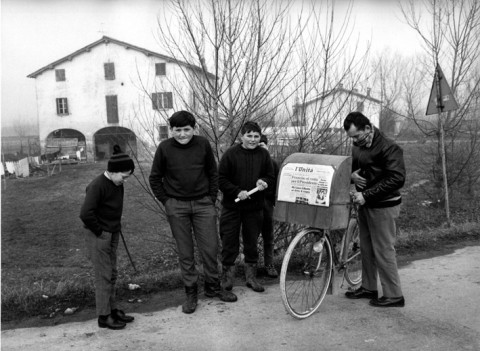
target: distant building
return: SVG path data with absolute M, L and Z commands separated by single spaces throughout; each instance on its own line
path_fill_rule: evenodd
M 42 152 L 51 153 L 58 151 L 73 156 L 80 154 L 82 158 L 97 159 L 109 158 L 115 144 L 119 144 L 125 152 L 136 153 L 140 142 L 145 147 L 154 147 L 159 141 L 168 137 L 167 119 L 176 109 L 183 109 L 195 103 L 193 89 L 187 78 L 190 75 L 201 75 L 202 71 L 200 67 L 190 65 L 152 51 L 105 36 L 100 39 L 28 75 L 28 77 L 36 79 L 36 87 L 39 133 Z
M 355 111 L 361 112 L 370 119 L 373 125 L 382 129 L 388 129 L 387 135 L 393 136 L 398 132 L 399 126 L 396 120 L 397 113 L 383 106 L 382 101 L 372 96 L 370 89 L 364 94 L 355 89 L 346 89 L 341 85 L 323 94 L 302 102 L 297 101 L 293 106 L 291 119 L 285 123 L 279 123 L 279 127 L 267 128 L 264 133 L 273 136 L 278 148 L 288 147 L 289 152 L 293 152 L 302 138 L 309 146 L 305 152 L 321 152 L 324 147 L 315 145 L 317 139 L 328 139 L 332 141 L 342 137 L 343 129 L 343 122 L 348 113 Z M 328 134 L 328 138 L 324 136 Z

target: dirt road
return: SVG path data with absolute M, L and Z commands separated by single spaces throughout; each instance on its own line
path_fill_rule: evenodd
M 78 323 L 70 323 L 52 327 L 7 330 L 2 332 L 2 350 L 40 351 L 71 350 L 274 350 L 480 350 L 480 246 L 469 246 L 448 255 L 415 261 L 400 270 L 407 307 L 382 309 L 370 307 L 367 300 L 353 301 L 344 298 L 342 288 L 337 287 L 333 295 L 327 296 L 318 313 L 305 320 L 295 320 L 286 313 L 282 303 L 278 285 L 269 286 L 264 294 L 255 293 L 243 286 L 233 287 L 240 299 L 236 304 L 226 304 L 219 301 L 202 298 L 196 312 L 191 315 L 182 314 L 180 306 L 152 313 L 134 314 L 137 320 L 122 331 L 114 331 L 97 328 L 96 320 Z

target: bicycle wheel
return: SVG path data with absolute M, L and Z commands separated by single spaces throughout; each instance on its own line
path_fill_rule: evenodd
M 322 302 L 328 289 L 332 275 L 332 269 L 333 261 L 331 245 L 327 236 L 318 229 L 307 228 L 299 232 L 290 244 L 285 255 L 282 266 L 280 277 L 280 286 L 282 299 L 286 309 L 293 317 L 300 319 L 306 318 L 313 314 L 318 308 Z
M 347 254 L 343 257 L 346 261 L 344 275 L 345 279 L 350 286 L 355 286 L 361 283 L 362 279 L 362 263 L 360 247 L 360 238 L 358 224 L 356 218 L 351 218 L 347 229 L 345 246 L 343 251 Z

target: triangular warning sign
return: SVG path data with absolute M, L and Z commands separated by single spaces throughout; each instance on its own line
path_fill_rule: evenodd
M 458 105 L 443 73 L 438 63 L 437 66 L 433 82 L 428 104 L 426 112 L 426 115 L 439 114 L 437 113 L 441 112 L 449 111 L 458 109 Z

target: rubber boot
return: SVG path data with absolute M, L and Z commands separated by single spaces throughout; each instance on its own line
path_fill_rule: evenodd
M 197 285 L 195 285 L 190 287 L 186 286 L 185 285 L 186 298 L 187 298 L 185 302 L 183 303 L 182 308 L 182 312 L 188 314 L 195 312 L 197 306 L 198 300 L 198 289 Z
M 231 291 L 233 287 L 235 275 L 235 267 L 234 265 L 232 266 L 223 266 L 222 285 L 223 289 L 228 290 L 226 291 Z
M 220 282 L 218 281 L 214 283 L 211 283 L 205 282 L 204 292 L 205 296 L 210 298 L 217 297 L 221 300 L 225 302 L 233 302 L 237 301 L 237 297 L 234 293 L 224 290 L 221 286 Z
M 256 277 L 257 269 L 255 264 L 246 263 L 245 266 L 246 286 L 252 289 L 253 291 L 258 292 L 262 292 L 264 291 L 264 287 L 256 280 Z

